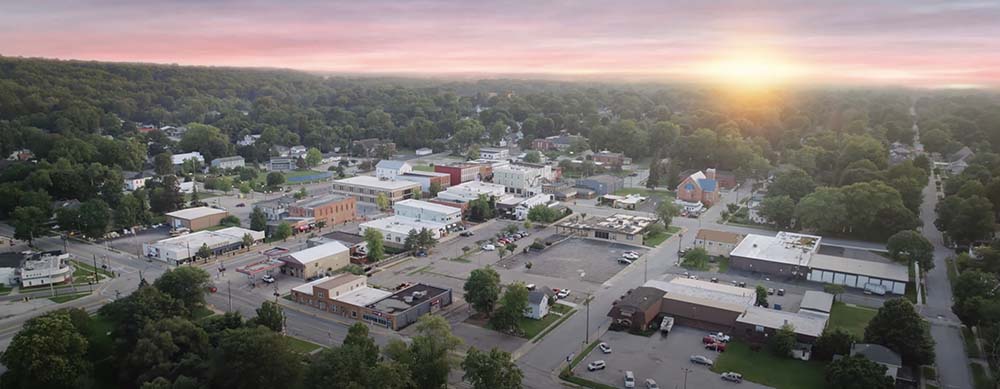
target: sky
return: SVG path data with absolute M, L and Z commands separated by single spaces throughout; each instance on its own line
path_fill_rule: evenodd
M 400 1 L 130 0 L 0 1 L 0 55 L 50 58 L 224 66 L 275 67 L 338 73 L 586 78 L 661 79 L 750 86 L 800 83 L 813 84 L 864 84 L 943 88 L 1000 87 L 1000 1 L 951 1 L 722 1 L 616 0 L 594 1 L 451 1 L 429 0 Z

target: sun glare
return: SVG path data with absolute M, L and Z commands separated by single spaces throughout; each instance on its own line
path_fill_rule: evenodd
M 748 88 L 757 88 L 775 86 L 789 83 L 805 74 L 803 68 L 788 61 L 770 55 L 758 53 L 743 53 L 738 55 L 730 56 L 707 62 L 698 72 L 710 81 L 720 83 L 726 86 Z

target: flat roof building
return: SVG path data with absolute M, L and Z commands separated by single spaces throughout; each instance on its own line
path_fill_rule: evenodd
M 176 211 L 165 214 L 167 218 L 167 223 L 173 228 L 187 228 L 194 231 L 216 226 L 220 224 L 222 219 L 228 216 L 228 212 L 223 210 L 207 207 L 195 207 Z
M 652 223 L 657 221 L 653 218 L 621 214 L 617 214 L 604 218 L 593 217 L 582 221 L 577 219 L 563 222 L 556 224 L 556 232 L 562 234 L 598 239 L 617 241 L 639 245 L 643 245 L 644 233 Z
M 810 264 L 810 271 L 807 275 L 807 279 L 811 281 L 836 284 L 856 288 L 864 289 L 869 285 L 877 285 L 885 288 L 885 292 L 900 295 L 905 294 L 906 285 L 909 281 L 908 268 L 904 265 L 894 263 L 869 261 L 821 254 L 814 255 Z
M 196 255 L 198 250 L 204 245 L 208 246 L 214 255 L 218 255 L 243 248 L 243 237 L 249 233 L 254 243 L 264 241 L 264 232 L 235 227 L 229 227 L 214 231 L 202 231 L 149 243 L 143 244 L 143 252 L 149 258 L 156 259 L 174 265 L 186 262 Z
M 461 210 L 457 208 L 425 201 L 409 199 L 395 203 L 393 208 L 397 216 L 409 217 L 417 220 L 441 223 L 449 225 L 461 222 Z
M 734 333 L 739 336 L 757 342 L 764 342 L 771 337 L 786 324 L 792 326 L 799 342 L 811 344 L 821 335 L 827 324 L 828 317 L 819 315 L 778 310 L 755 306 L 751 306 L 737 318 Z
M 451 186 L 456 186 L 463 183 L 474 181 L 478 179 L 484 179 L 486 175 L 481 174 L 482 172 L 481 168 L 478 164 L 461 163 L 448 165 L 434 165 L 434 172 L 449 174 Z
M 436 240 L 447 233 L 447 224 L 438 222 L 424 221 L 404 216 L 397 215 L 374 220 L 360 224 L 360 233 L 362 236 L 367 229 L 374 229 L 379 231 L 383 235 L 384 241 L 388 244 L 398 248 L 403 246 L 410 231 L 419 231 L 422 229 L 428 229 Z
M 69 264 L 70 254 L 59 252 L 48 252 L 33 254 L 23 261 L 17 272 L 22 287 L 30 287 L 62 283 L 72 279 L 73 268 Z
M 729 256 L 732 252 L 747 235 L 733 232 L 704 229 L 700 229 L 697 234 L 694 242 L 694 246 L 704 248 L 709 255 L 716 256 Z
M 311 279 L 340 269 L 346 266 L 350 263 L 350 255 L 348 247 L 338 242 L 329 242 L 321 245 L 309 248 L 296 252 L 287 254 L 279 259 L 287 264 L 281 268 L 281 273 L 304 279 Z
M 317 223 L 322 222 L 329 226 L 343 224 L 351 222 L 356 219 L 356 200 L 352 197 L 339 194 L 329 194 L 299 201 L 292 204 L 287 208 L 289 217 L 306 217 L 311 218 Z
M 452 303 L 452 289 L 441 288 L 420 283 L 395 292 L 369 287 L 366 277 L 347 274 L 326 277 L 292 288 L 292 299 L 301 304 L 306 304 L 323 311 L 395 330 L 401 329 L 417 321 L 420 316 L 436 312 Z
M 334 192 L 355 197 L 358 201 L 374 204 L 379 194 L 385 195 L 390 205 L 398 201 L 412 198 L 421 191 L 420 184 L 415 182 L 398 180 L 381 180 L 375 177 L 369 176 L 358 176 L 334 181 L 332 188 Z
M 746 236 L 730 254 L 730 266 L 740 270 L 787 276 L 801 276 L 806 273 L 811 259 L 820 246 L 821 237 L 817 236 L 787 232 L 779 232 L 775 237 L 751 234 Z
M 508 196 L 503 185 L 496 184 L 477 181 L 472 181 L 452 186 L 437 194 L 438 199 L 460 203 L 465 203 L 475 200 L 481 195 L 494 198 L 503 198 Z
M 834 299 L 833 295 L 828 293 L 810 290 L 805 292 L 799 307 L 799 312 L 804 312 L 828 316 L 831 311 Z
M 244 157 L 240 156 L 233 156 L 227 157 L 217 158 L 211 161 L 211 165 L 213 168 L 224 169 L 229 169 L 240 168 L 245 166 L 245 161 Z

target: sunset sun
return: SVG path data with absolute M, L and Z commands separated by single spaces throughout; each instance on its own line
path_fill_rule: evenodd
M 792 62 L 776 56 L 763 53 L 741 53 L 736 55 L 722 57 L 705 63 L 697 72 L 709 81 L 735 87 L 754 88 L 774 86 L 788 83 L 804 75 L 805 71 L 803 67 Z

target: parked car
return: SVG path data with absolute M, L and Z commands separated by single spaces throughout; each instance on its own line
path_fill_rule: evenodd
M 522 237 L 526 237 L 530 236 L 530 232 L 526 231 L 522 231 L 518 233 L 520 233 Z
M 718 342 L 728 343 L 731 339 L 731 337 L 721 332 L 717 332 L 719 333 L 715 333 L 709 334 L 709 338 L 710 337 Z
M 709 344 L 717 342 L 715 338 L 713 336 L 709 335 L 708 336 L 704 336 L 702 340 L 703 344 Z
M 726 348 L 726 344 L 721 342 L 716 342 L 708 344 L 705 345 L 705 349 L 706 349 L 719 352 L 724 352 Z
M 571 291 L 568 289 L 562 289 L 560 290 L 559 290 L 556 296 L 556 297 L 560 299 L 564 299 L 570 295 Z
M 669 333 L 672 329 L 674 325 L 674 318 L 669 316 L 664 316 L 660 325 L 660 331 L 664 334 L 665 334 Z
M 712 277 L 710 280 L 710 282 L 714 283 L 718 283 L 719 281 L 717 277 Z
M 266 283 L 273 283 L 276 281 L 274 277 L 270 275 L 266 275 L 262 277 L 262 281 L 263 281 Z
M 659 387 L 656 382 L 656 381 L 648 377 L 645 381 L 645 385 L 646 389 L 659 389 Z
M 715 363 L 712 360 L 707 357 L 699 355 L 693 355 L 689 358 L 691 362 L 697 364 L 709 366 L 711 366 Z
M 720 374 L 721 379 L 724 380 L 733 382 L 737 383 L 741 383 L 742 381 L 742 375 L 738 373 L 732 372 L 725 372 Z
M 236 204 L 236 207 L 244 207 L 247 205 L 244 203 L 240 203 Z
M 617 259 L 617 262 L 621 264 L 628 265 L 632 264 L 632 260 L 623 257 Z
M 638 252 L 634 251 L 625 251 L 624 253 L 625 255 L 629 255 L 638 257 L 640 255 Z
M 603 342 L 598 346 L 603 353 L 608 354 L 612 353 L 612 349 L 607 343 Z
M 467 230 L 460 233 L 460 236 L 465 237 L 469 237 L 474 236 L 474 232 L 470 231 Z
M 627 388 L 634 388 L 635 386 L 635 380 L 634 373 L 631 371 L 625 371 L 624 380 L 624 387 Z
M 768 288 L 767 290 L 767 294 L 770 295 L 774 295 L 775 293 L 775 289 L 773 288 Z
M 484 251 L 495 251 L 496 249 L 496 247 L 492 244 L 486 244 L 481 247 L 481 249 Z
M 526 289 L 530 291 L 534 291 L 536 289 L 536 285 L 532 283 L 533 284 L 528 284 L 526 285 Z
M 588 371 L 591 371 L 602 370 L 606 368 L 606 364 L 604 360 L 598 360 L 590 363 L 589 363 L 587 367 Z
M 632 253 L 624 253 L 621 258 L 625 258 L 631 260 L 638 260 L 639 258 L 640 257 L 636 254 Z
M 777 295 L 780 296 L 784 296 L 785 294 L 785 290 L 783 289 L 778 289 L 777 291 Z

